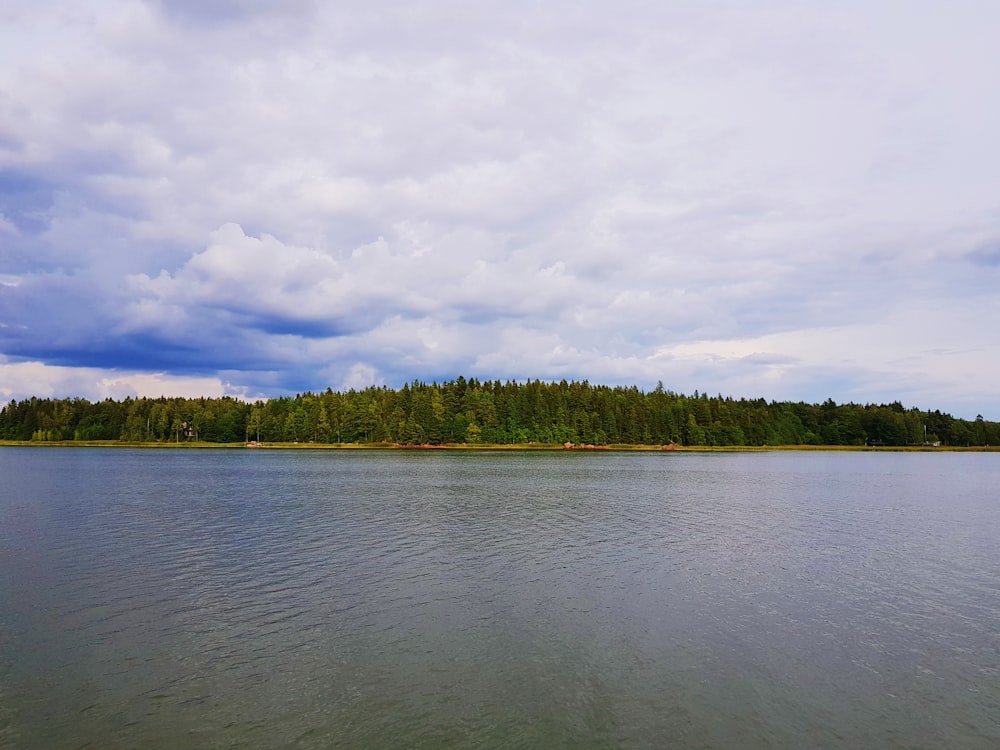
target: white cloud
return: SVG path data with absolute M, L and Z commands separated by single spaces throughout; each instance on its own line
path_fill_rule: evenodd
M 368 365 L 361 363 L 356 363 L 349 368 L 343 380 L 340 384 L 340 390 L 362 390 L 369 387 L 383 384 L 382 379 L 379 377 L 376 369 Z M 334 372 L 329 375 L 335 376 Z
M 183 397 L 220 397 L 226 395 L 244 398 L 258 398 L 260 394 L 251 393 L 244 387 L 224 382 L 216 377 L 189 377 L 147 372 L 120 372 L 99 368 L 64 367 L 48 365 L 41 362 L 7 362 L 0 360 L 0 400 L 24 398 L 31 395 L 43 398 L 79 397 L 93 400 L 134 398 Z

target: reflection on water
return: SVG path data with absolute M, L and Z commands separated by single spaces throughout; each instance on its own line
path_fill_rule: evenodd
M 0 461 L 0 746 L 17 748 L 210 747 L 998 747 L 1000 737 L 1000 506 L 994 496 L 1000 469 L 995 456 L 980 454 L 656 454 L 190 451 L 2 449 Z

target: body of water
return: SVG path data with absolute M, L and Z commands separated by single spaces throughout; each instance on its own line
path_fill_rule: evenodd
M 7 748 L 717 748 L 997 748 L 1000 742 L 1000 456 L 962 453 L 639 453 L 367 451 L 265 451 L 0 448 L 0 747 Z

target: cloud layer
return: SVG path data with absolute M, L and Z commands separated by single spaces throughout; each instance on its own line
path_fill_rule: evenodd
M 780 399 L 890 401 L 1000 419 L 1000 400 L 988 377 L 1000 364 L 996 334 L 1000 200 L 996 192 L 1000 106 L 992 92 L 1000 9 L 986 2 L 865 4 L 739 3 L 461 3 L 444 0 L 399 3 L 233 2 L 40 2 L 0 5 L 0 396 L 103 394 L 110 383 L 146 396 L 194 388 L 252 396 L 466 375 L 495 378 L 575 378 Z

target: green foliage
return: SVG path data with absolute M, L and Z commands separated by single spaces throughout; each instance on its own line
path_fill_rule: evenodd
M 210 399 L 165 398 L 91 402 L 81 399 L 29 399 L 9 402 L 0 411 L 0 439 L 46 442 L 66 440 L 119 440 L 129 442 L 175 442 L 202 441 L 226 443 L 254 440 L 273 442 L 440 444 L 444 443 L 669 444 L 704 446 L 819 445 L 915 445 L 938 442 L 955 446 L 1000 444 L 1000 422 L 958 420 L 945 413 L 906 409 L 900 404 L 811 404 L 677 394 L 659 385 L 648 394 L 635 387 L 610 387 L 583 382 L 483 381 L 461 378 L 439 384 L 415 381 L 395 390 L 377 386 L 358 391 L 309 393 L 251 404 L 229 397 Z

